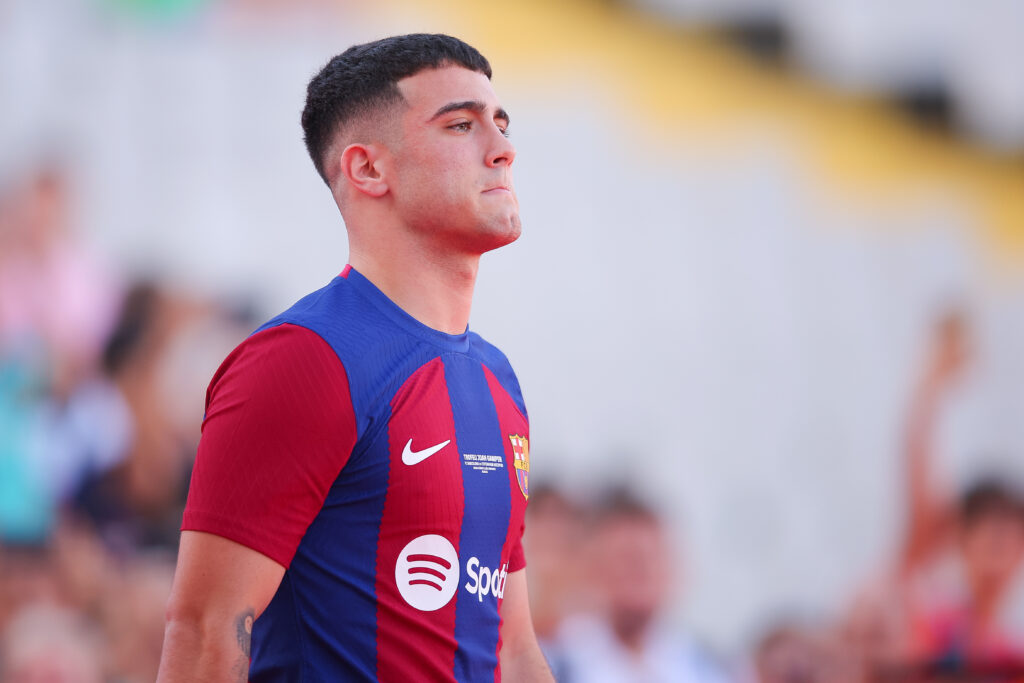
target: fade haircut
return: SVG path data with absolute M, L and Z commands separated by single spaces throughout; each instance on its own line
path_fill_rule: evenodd
M 330 185 L 325 169 L 325 157 L 337 132 L 349 123 L 372 112 L 378 112 L 403 101 L 397 82 L 423 70 L 454 65 L 484 74 L 490 80 L 492 73 L 489 62 L 475 48 L 456 38 L 441 34 L 410 34 L 391 37 L 351 47 L 330 60 L 308 85 L 306 102 L 301 119 L 306 147 L 319 175 Z

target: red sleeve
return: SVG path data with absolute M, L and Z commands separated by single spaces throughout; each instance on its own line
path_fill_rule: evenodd
M 513 572 L 525 568 L 526 564 L 525 556 L 522 544 L 522 536 L 524 526 L 521 526 L 519 534 L 515 541 L 511 551 L 508 563 L 508 571 Z
M 526 555 L 522 550 L 522 531 L 526 526 L 526 522 L 522 522 L 519 526 L 519 532 L 512 544 L 512 551 L 509 555 L 509 571 L 517 571 L 526 565 Z
M 208 389 L 204 422 L 181 529 L 213 533 L 247 546 L 288 567 L 309 524 L 320 511 L 329 489 L 347 461 L 356 441 L 356 426 L 345 368 L 332 349 L 319 335 L 303 327 L 286 324 L 255 333 L 232 352 L 217 371 Z

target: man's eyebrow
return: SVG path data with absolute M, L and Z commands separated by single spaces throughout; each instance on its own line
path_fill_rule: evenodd
M 483 102 L 476 100 L 466 100 L 468 101 L 452 102 L 441 107 L 430 119 L 430 122 L 448 113 L 455 111 L 470 111 L 480 114 L 486 112 L 487 107 Z M 504 121 L 507 126 L 510 122 L 510 118 L 508 114 L 504 109 L 499 107 L 495 111 L 494 118 L 499 119 Z

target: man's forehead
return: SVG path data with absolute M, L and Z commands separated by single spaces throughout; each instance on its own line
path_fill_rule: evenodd
M 411 108 L 422 109 L 431 113 L 439 107 L 451 101 L 481 101 L 489 106 L 498 107 L 498 101 L 490 81 L 485 74 L 459 66 L 443 66 L 445 67 L 425 69 L 397 82 L 398 88 Z

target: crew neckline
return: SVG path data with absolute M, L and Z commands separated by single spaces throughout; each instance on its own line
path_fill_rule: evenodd
M 416 319 L 392 300 L 373 283 L 350 265 L 346 265 L 337 279 L 345 280 L 353 285 L 357 292 L 369 300 L 374 306 L 405 331 L 424 340 L 447 349 L 463 352 L 468 351 L 470 344 L 470 332 L 469 327 L 461 334 L 453 335 L 431 327 Z

